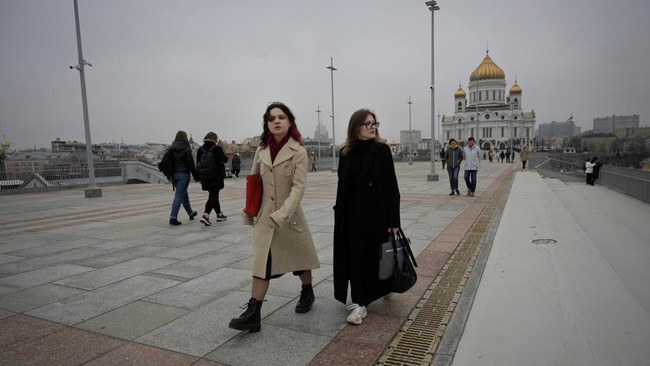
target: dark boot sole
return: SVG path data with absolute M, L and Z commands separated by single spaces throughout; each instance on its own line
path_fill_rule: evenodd
M 310 306 L 302 307 L 296 307 L 295 310 L 296 313 L 306 313 L 310 311 L 312 307 L 312 305 L 308 305 Z
M 229 325 L 229 328 L 238 330 L 242 331 L 246 331 L 247 330 L 252 333 L 257 332 L 259 332 L 261 328 L 261 323 L 251 324 L 240 324 L 231 322 Z

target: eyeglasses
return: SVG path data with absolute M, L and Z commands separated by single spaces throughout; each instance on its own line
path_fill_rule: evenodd
M 379 128 L 380 124 L 380 122 L 366 122 L 362 124 L 366 127 L 366 128 L 370 130 L 374 128 L 376 129 Z

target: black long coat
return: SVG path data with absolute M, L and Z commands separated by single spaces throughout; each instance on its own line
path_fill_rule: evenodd
M 335 210 L 334 239 L 334 285 L 335 299 L 347 303 L 348 281 L 354 277 L 363 288 L 363 298 L 355 300 L 367 304 L 391 292 L 389 281 L 381 281 L 378 277 L 380 250 L 380 244 L 389 240 L 388 228 L 400 227 L 400 195 L 391 152 L 388 145 L 372 141 L 359 141 L 357 146 L 346 156 L 339 155 L 338 182 Z

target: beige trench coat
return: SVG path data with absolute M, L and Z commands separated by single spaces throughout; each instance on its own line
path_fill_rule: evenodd
M 263 184 L 263 192 L 262 203 L 258 216 L 254 218 L 243 212 L 243 218 L 244 224 L 253 225 L 253 261 L 252 268 L 253 276 L 265 279 L 268 254 L 270 250 L 272 261 L 271 275 L 277 275 L 302 270 L 307 270 L 319 268 L 319 262 L 312 237 L 304 214 L 300 204 L 305 190 L 308 160 L 306 150 L 294 139 L 290 138 L 280 151 L 272 164 L 270 149 L 258 147 L 255 154 L 251 174 L 260 173 Z

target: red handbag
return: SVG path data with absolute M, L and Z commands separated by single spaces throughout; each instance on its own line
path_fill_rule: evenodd
M 263 191 L 263 187 L 261 178 L 260 174 L 254 174 L 246 176 L 246 192 L 245 207 L 243 211 L 250 216 L 256 217 L 258 214 L 261 207 Z

